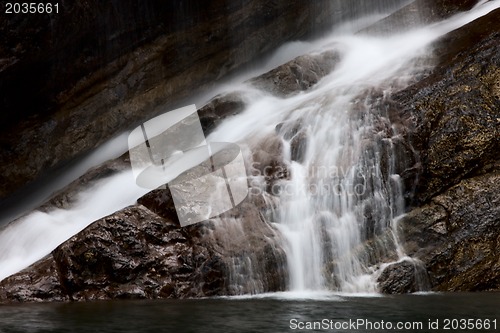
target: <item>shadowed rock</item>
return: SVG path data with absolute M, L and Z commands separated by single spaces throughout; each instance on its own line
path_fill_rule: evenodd
M 244 111 L 245 105 L 244 96 L 242 96 L 237 92 L 216 96 L 198 111 L 200 119 L 205 135 L 207 135 L 219 125 L 226 118 Z
M 446 36 L 435 44 L 437 67 L 423 79 L 392 97 L 389 112 L 405 140 L 397 142 L 403 160 L 418 153 L 418 158 L 398 167 L 408 171 L 403 177 L 417 189 L 413 203 L 420 206 L 410 211 L 401 221 L 401 237 L 407 254 L 419 259 L 425 267 L 432 289 L 452 291 L 500 290 L 499 244 L 500 202 L 497 185 L 500 181 L 497 153 L 499 149 L 499 50 L 498 25 L 500 14 L 498 10 Z M 265 219 L 266 202 L 262 196 L 247 201 L 221 218 L 181 229 L 176 222 L 171 198 L 166 190 L 156 190 L 138 200 L 140 204 L 124 209 L 98 221 L 70 239 L 40 261 L 0 283 L 0 300 L 5 302 L 20 301 L 83 300 L 119 298 L 173 298 L 221 295 L 282 290 L 286 288 L 286 260 L 279 235 Z M 254 161 L 259 162 L 268 185 L 290 176 L 283 161 L 279 137 L 271 136 L 262 140 L 253 154 Z M 380 280 L 382 290 L 391 293 L 415 291 L 414 269 L 404 262 L 387 267 Z M 294 93 L 289 89 L 306 89 L 318 79 L 312 74 L 316 62 L 307 60 L 312 69 L 306 69 L 306 84 L 302 86 L 296 82 L 301 76 L 291 69 L 299 63 L 292 63 L 275 72 L 287 75 L 282 85 L 266 75 L 269 92 L 280 94 Z M 244 102 L 232 96 L 224 96 L 206 108 L 205 128 L 213 128 L 221 119 L 242 109 Z M 372 239 L 359 251 L 368 258 L 378 246 L 378 239 Z M 71 192 L 65 197 L 54 204 L 63 206 L 71 201 Z M 380 123 L 382 135 L 393 135 L 386 132 L 386 123 Z M 289 139 L 300 133 L 298 129 L 286 134 Z M 100 171 L 88 174 L 89 180 L 101 175 Z M 391 241 L 387 238 L 379 240 L 383 246 Z M 389 253 L 386 259 L 393 260 L 394 253 Z M 300 158 L 299 149 L 295 158 Z

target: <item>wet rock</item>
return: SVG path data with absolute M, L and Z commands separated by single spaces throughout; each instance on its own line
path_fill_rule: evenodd
M 229 283 L 229 294 L 256 293 L 287 290 L 289 281 L 287 259 L 282 246 L 284 240 L 279 232 L 265 220 L 265 213 L 268 208 L 261 195 L 255 193 L 236 208 L 224 214 L 220 221 L 218 221 L 213 235 L 216 240 L 218 252 L 229 262 L 228 266 L 230 274 Z
M 307 139 L 308 137 L 306 131 L 303 130 L 295 135 L 291 140 L 290 142 L 291 158 L 292 161 L 296 161 L 300 163 L 304 161 L 307 148 Z
M 179 223 L 179 222 L 170 190 L 167 185 L 163 188 L 160 188 L 152 191 L 146 194 L 137 200 L 138 203 L 146 207 L 153 212 L 158 215 L 164 218 L 174 221 L 175 223 Z
M 300 118 L 296 120 L 289 120 L 285 122 L 277 124 L 275 128 L 275 132 L 285 140 L 289 142 L 290 146 L 290 157 L 291 161 L 296 161 L 301 162 L 304 160 L 307 148 L 308 133 L 306 128 L 304 128 L 303 120 Z
M 400 114 L 408 130 L 406 137 L 419 154 L 422 170 L 416 191 L 416 201 L 423 202 L 496 160 L 500 145 L 500 99 L 497 95 L 496 87 L 500 79 L 500 45 L 496 23 L 500 18 L 500 9 L 495 11 L 445 36 L 435 44 L 438 65 L 431 75 L 392 97 L 399 104 Z
M 107 161 L 100 165 L 90 169 L 83 175 L 60 190 L 52 194 L 50 198 L 37 209 L 39 210 L 47 212 L 55 208 L 59 208 L 63 209 L 68 208 L 75 204 L 79 198 L 79 194 L 83 191 L 87 190 L 98 183 L 99 181 L 117 174 L 123 171 L 130 169 L 130 161 L 128 152 L 117 158 Z
M 423 78 L 409 87 L 393 95 L 388 107 L 391 120 L 397 125 L 404 142 L 409 143 L 415 157 L 415 165 L 401 174 L 407 188 L 414 189 L 409 212 L 401 221 L 401 238 L 407 254 L 421 261 L 427 271 L 430 288 L 437 291 L 479 291 L 500 289 L 500 273 L 498 257 L 500 250 L 500 219 L 498 187 L 499 179 L 498 152 L 500 148 L 500 100 L 497 87 L 500 80 L 500 42 L 497 23 L 500 19 L 500 9 L 495 11 L 465 26 L 446 35 L 434 44 L 435 68 Z M 398 277 L 405 282 L 408 270 L 395 268 L 385 274 L 382 289 L 388 292 L 407 292 L 412 289 L 400 286 Z M 406 144 L 398 147 L 402 159 L 412 155 Z
M 340 58 L 339 53 L 328 51 L 317 55 L 303 55 L 260 76 L 249 81 L 253 85 L 260 89 L 281 97 L 285 97 L 307 90 L 317 83 L 322 78 L 330 73 L 334 69 Z
M 439 65 L 426 78 L 393 96 L 389 113 L 401 129 L 400 133 L 405 140 L 395 139 L 394 144 L 405 159 L 417 152 L 419 157 L 411 162 L 420 166 L 415 173 L 409 172 L 417 192 L 415 201 L 419 206 L 408 213 L 401 222 L 401 236 L 406 252 L 424 264 L 433 290 L 463 291 L 499 289 L 499 198 L 496 184 L 500 181 L 497 158 L 498 134 L 498 34 L 494 28 L 499 19 L 499 10 L 447 36 L 435 45 Z M 283 290 L 286 286 L 286 261 L 279 236 L 265 218 L 266 201 L 263 196 L 250 199 L 220 218 L 181 229 L 175 219 L 171 197 L 167 191 L 155 190 L 139 200 L 139 205 L 127 208 L 95 223 L 57 248 L 52 254 L 25 270 L 0 282 L 0 301 L 89 300 L 93 299 L 191 297 Z M 283 143 L 279 135 L 270 135 L 259 142 L 253 150 L 253 158 L 269 185 L 290 177 L 283 159 Z M 384 292 L 393 293 L 416 291 L 415 269 L 404 262 L 388 266 L 379 281 Z M 377 249 L 386 248 L 392 239 L 373 230 L 361 250 L 367 258 Z M 238 109 L 242 105 L 231 97 L 207 108 L 207 115 L 214 114 L 215 119 L 206 118 L 207 129 L 216 124 L 217 108 L 224 110 Z M 382 119 L 377 125 L 380 135 L 373 137 L 383 140 L 395 135 Z M 287 92 L 288 87 L 280 85 L 269 88 L 279 93 Z M 285 132 L 289 140 L 301 132 L 298 126 L 296 131 Z M 366 210 L 366 220 L 375 220 L 372 212 Z M 387 259 L 393 259 L 394 253 L 387 253 Z M 407 165 L 401 164 L 395 168 L 406 169 Z M 234 111 L 219 111 L 224 115 Z
M 280 192 L 280 181 L 286 179 L 290 179 L 291 176 L 288 164 L 284 161 L 283 142 L 281 138 L 274 134 L 272 134 L 257 141 L 257 142 L 252 148 L 252 163 L 251 168 L 252 176 L 259 176 L 263 178 L 266 184 L 265 190 L 272 195 L 278 195 Z
M 384 269 L 377 280 L 381 292 L 388 294 L 397 294 L 410 293 L 425 290 L 427 280 L 425 268 L 413 261 L 409 260 L 405 260 L 403 261 L 391 264 Z

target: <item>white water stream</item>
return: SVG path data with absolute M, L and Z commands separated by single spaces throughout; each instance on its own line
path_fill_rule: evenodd
M 388 162 L 385 170 L 381 169 L 381 158 L 386 149 L 392 149 L 391 136 L 398 136 L 394 130 L 388 138 L 374 130 L 379 118 L 372 117 L 373 98 L 381 98 L 389 92 L 404 87 L 413 76 L 423 69 L 420 62 L 414 61 L 428 52 L 427 46 L 440 36 L 500 7 L 500 0 L 483 3 L 467 13 L 456 16 L 443 22 L 404 33 L 382 38 L 336 33 L 308 46 L 316 48 L 316 52 L 332 49 L 340 52 L 342 58 L 336 69 L 311 90 L 285 99 L 277 98 L 243 85 L 238 85 L 253 101 L 244 112 L 224 122 L 209 138 L 214 141 L 236 142 L 250 146 L 261 138 L 274 134 L 277 123 L 284 124 L 279 134 L 283 136 L 299 121 L 305 134 L 307 148 L 301 162 L 292 161 L 290 151 L 285 152 L 285 158 L 290 166 L 292 178 L 282 183 L 281 205 L 276 215 L 276 225 L 286 238 L 286 249 L 291 278 L 290 285 L 291 290 L 335 290 L 349 292 L 375 292 L 374 274 L 378 268 L 376 264 L 355 254 L 366 238 L 366 230 L 378 235 L 393 230 L 396 217 L 404 212 L 399 177 L 394 171 L 393 161 Z M 132 203 L 147 191 L 136 186 L 130 171 L 104 180 L 82 193 L 74 208 L 46 213 L 36 211 L 0 230 L 0 280 L 26 267 L 49 253 L 58 245 L 97 219 L 112 213 Z M 397 261 L 405 256 L 395 241 L 387 252 L 395 252 Z M 363 217 L 367 209 L 375 212 L 371 221 Z M 283 139 L 284 147 L 290 147 L 291 138 Z M 372 140 L 386 142 L 382 145 L 369 145 Z M 381 94 L 373 94 L 374 89 Z

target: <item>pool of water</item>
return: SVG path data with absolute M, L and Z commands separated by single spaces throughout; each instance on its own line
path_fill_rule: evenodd
M 500 293 L 433 294 L 393 296 L 376 296 L 372 295 L 358 296 L 326 294 L 304 294 L 281 293 L 250 297 L 176 300 L 138 301 L 110 301 L 79 303 L 23 304 L 0 306 L 0 333 L 15 332 L 274 332 L 464 332 L 500 332 Z

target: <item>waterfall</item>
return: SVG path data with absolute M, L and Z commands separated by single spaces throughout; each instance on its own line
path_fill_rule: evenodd
M 376 292 L 376 277 L 387 263 L 407 259 L 398 242 L 397 221 L 404 212 L 403 187 L 396 158 L 401 137 L 397 127 L 392 124 L 383 106 L 385 100 L 391 93 L 408 85 L 416 75 L 423 73 L 431 64 L 422 61 L 432 50 L 427 47 L 439 37 L 499 7 L 500 1 L 483 2 L 471 11 L 438 23 L 390 36 L 379 37 L 355 34 L 344 26 L 330 35 L 307 45 L 313 54 L 329 50 L 338 54 L 340 59 L 334 71 L 309 90 L 283 99 L 245 84 L 238 84 L 238 89 L 251 101 L 244 112 L 225 121 L 208 138 L 213 141 L 236 142 L 251 149 L 268 137 L 275 137 L 284 146 L 282 159 L 291 177 L 278 181 L 271 196 L 276 203 L 276 208 L 269 214 L 272 224 L 283 236 L 290 278 L 290 289 L 299 291 L 310 290 L 329 290 L 345 292 Z M 136 187 L 128 171 L 103 180 L 80 195 L 74 207 L 65 210 L 59 209 L 48 212 L 35 211 L 0 230 L 0 280 L 20 270 L 49 253 L 58 245 L 97 219 L 131 204 L 146 191 Z M 260 292 L 258 282 L 253 292 Z
M 283 162 L 291 176 L 274 185 L 271 192 L 279 201 L 278 208 L 273 214 L 272 220 L 285 239 L 284 247 L 287 254 L 291 291 L 329 290 L 350 293 L 377 292 L 377 276 L 389 263 L 410 259 L 416 266 L 420 263 L 406 256 L 398 240 L 397 222 L 405 210 L 403 186 L 397 165 L 405 161 L 398 161 L 401 138 L 398 128 L 391 123 L 384 107 L 384 100 L 393 92 L 408 86 L 416 76 L 431 68 L 432 64 L 424 60 L 432 53 L 429 45 L 440 36 L 467 23 L 499 6 L 498 2 L 480 4 L 469 13 L 458 15 L 446 21 L 391 36 L 378 37 L 358 35 L 335 35 L 325 39 L 316 52 L 332 51 L 341 54 L 341 59 L 335 70 L 310 90 L 287 98 L 279 98 L 248 88 L 247 93 L 253 101 L 244 113 L 227 121 L 212 134 L 211 139 L 244 142 L 255 148 L 269 137 L 277 136 L 284 147 Z

